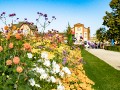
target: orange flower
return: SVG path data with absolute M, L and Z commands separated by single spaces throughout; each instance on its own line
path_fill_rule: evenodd
M 16 30 L 16 26 L 12 26 L 12 30 Z
M 10 43 L 9 45 L 9 49 L 10 47 L 12 50 L 13 46 L 13 43 Z
M 16 69 L 17 72 L 20 73 L 23 71 L 22 67 L 20 66 L 19 65 Z
M 16 64 L 18 64 L 20 62 L 20 58 L 18 57 L 14 57 L 13 59 L 13 63 Z
M 12 65 L 12 60 L 7 60 L 6 63 L 6 65 Z
M 3 49 L 2 46 L 0 46 L 0 53 Z
M 7 40 L 11 39 L 10 38 L 10 33 L 8 33 L 8 35 L 6 37 Z
M 7 30 L 10 28 L 7 26 L 5 26 L 4 29 Z
M 29 43 L 25 43 L 24 46 L 24 47 L 26 50 L 30 50 L 31 48 L 30 44 Z
M 18 33 L 15 35 L 16 39 L 22 39 L 21 35 Z

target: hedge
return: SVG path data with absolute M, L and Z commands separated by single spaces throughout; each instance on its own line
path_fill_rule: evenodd
M 116 51 L 120 52 L 120 46 L 105 46 L 104 49 L 107 50 Z

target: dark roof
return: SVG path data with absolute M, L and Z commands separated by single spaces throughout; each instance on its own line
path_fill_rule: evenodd
M 28 22 L 20 22 L 17 24 L 13 24 L 13 26 L 17 26 L 15 27 L 19 28 L 24 24 L 28 25 L 31 30 L 38 30 L 37 26 L 32 23 Z

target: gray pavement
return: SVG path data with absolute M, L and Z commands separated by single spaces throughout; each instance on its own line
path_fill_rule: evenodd
M 118 70 L 120 70 L 120 52 L 108 51 L 109 50 L 99 49 L 88 49 L 90 48 L 86 49 L 86 50 L 99 58 L 107 63 L 113 67 Z

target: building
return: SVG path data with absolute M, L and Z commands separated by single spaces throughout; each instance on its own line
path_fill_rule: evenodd
M 20 22 L 17 24 L 13 24 L 14 27 L 15 25 L 18 30 L 15 32 L 13 33 L 19 32 L 25 35 L 29 35 L 27 34 L 31 35 L 35 35 L 35 32 L 39 31 L 38 30 L 37 26 L 32 23 L 26 22 Z
M 75 44 L 80 44 L 85 42 L 83 41 L 87 41 L 90 40 L 90 27 L 86 28 L 85 29 L 84 24 L 77 23 L 77 25 L 76 23 L 72 29 L 71 28 L 73 36 L 76 38 Z

